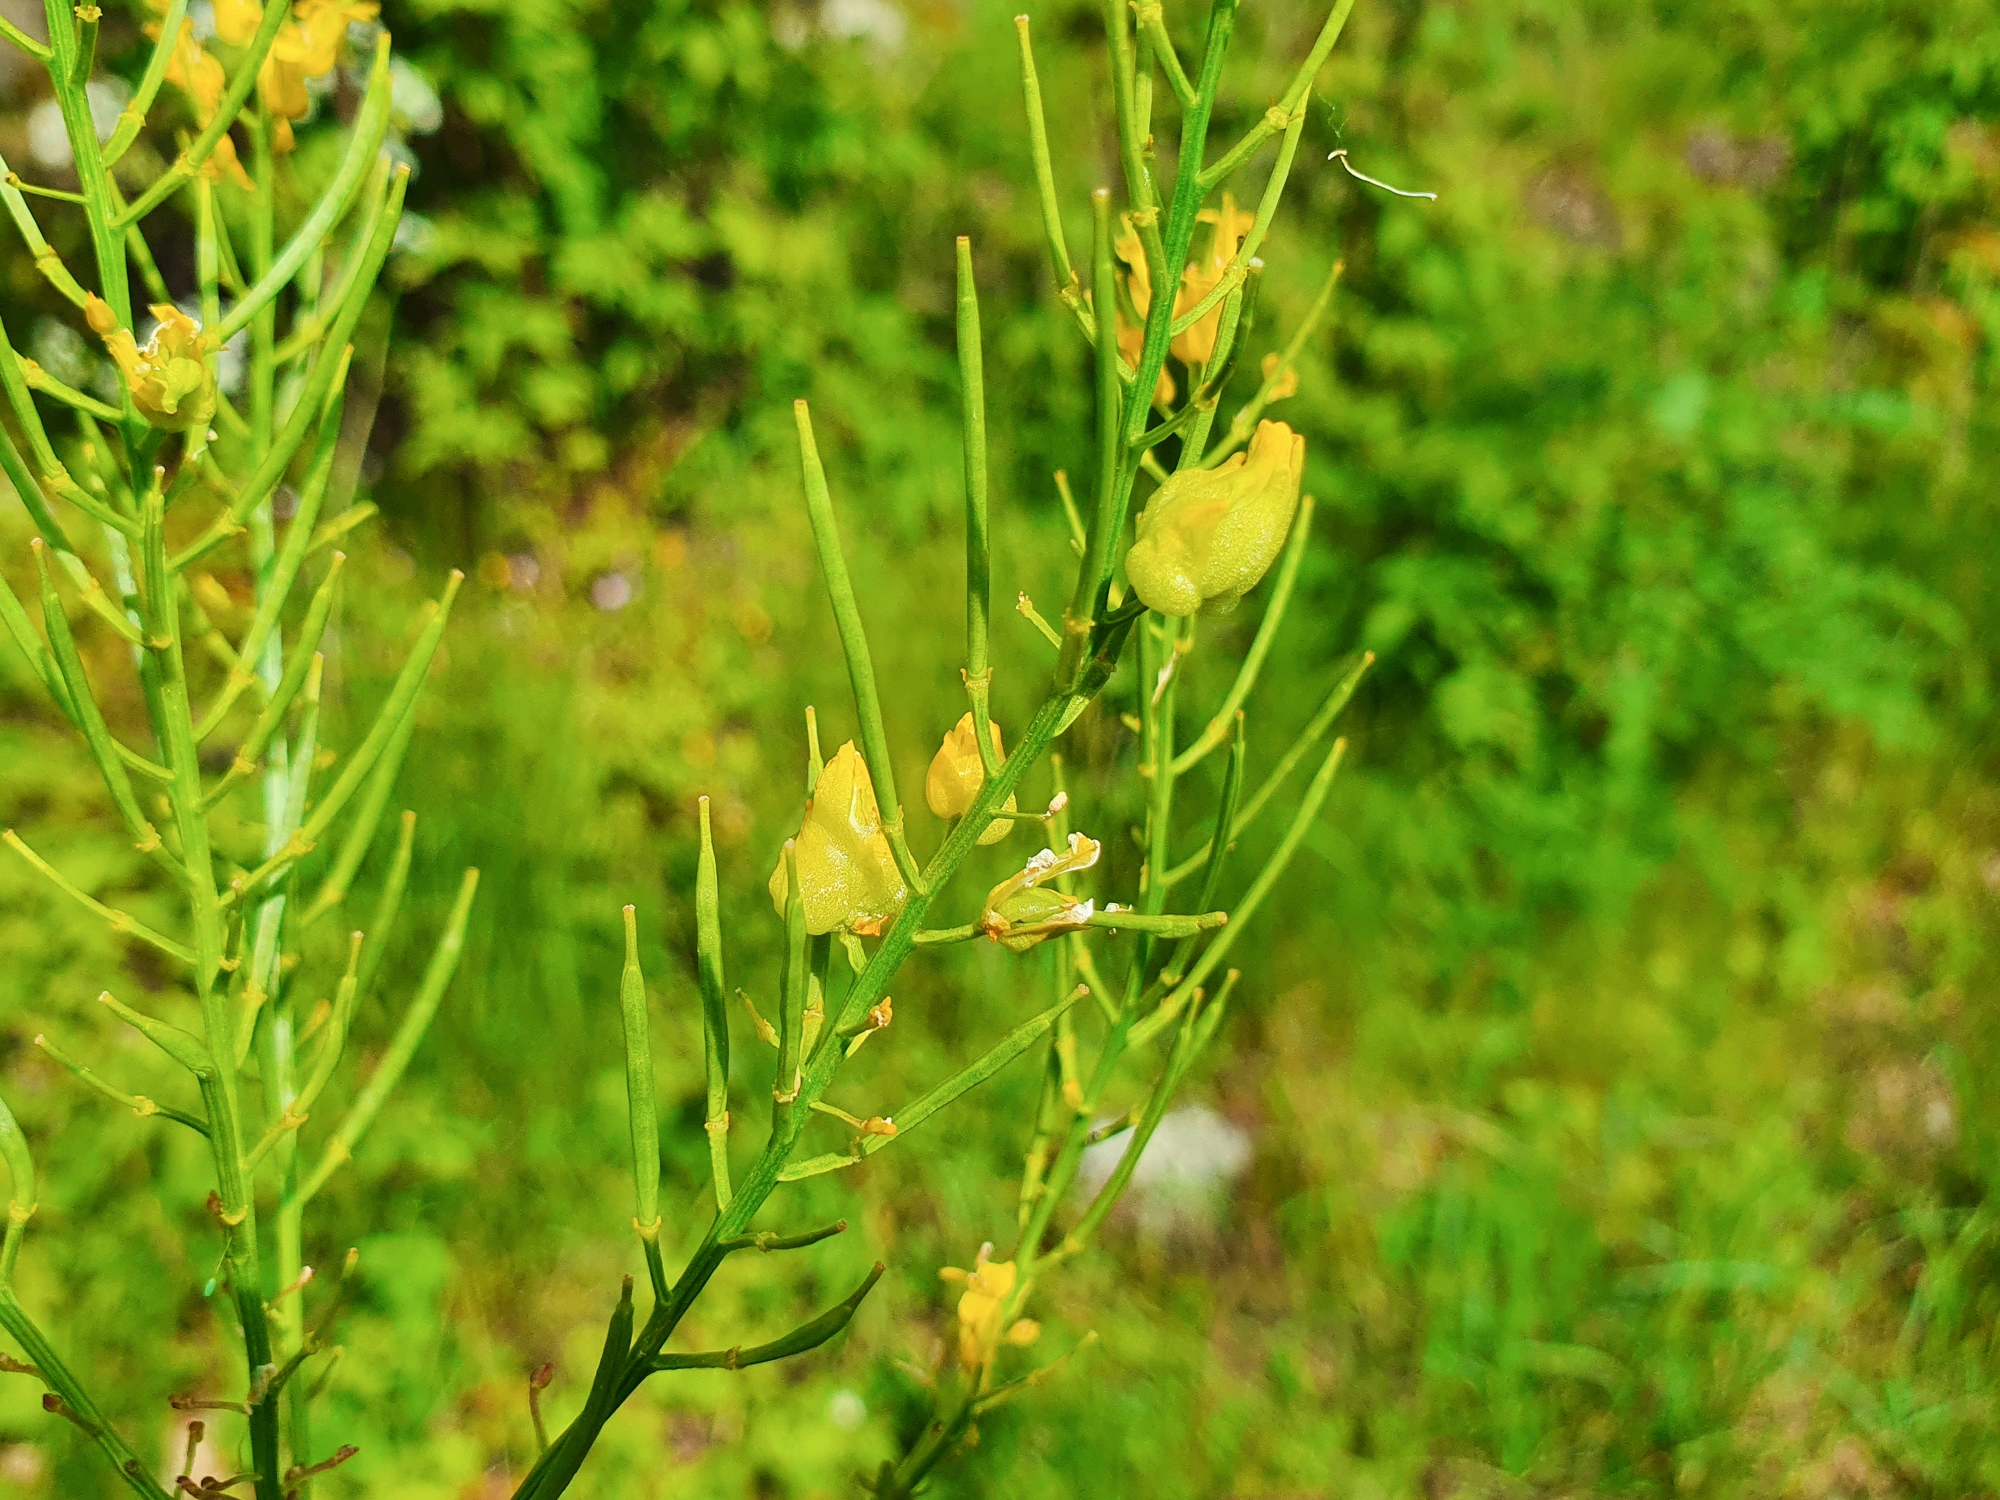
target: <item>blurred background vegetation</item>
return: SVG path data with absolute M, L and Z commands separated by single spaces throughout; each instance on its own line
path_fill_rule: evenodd
M 1286 416 L 1306 433 L 1321 527 L 1252 722 L 1268 757 L 1354 646 L 1382 655 L 1348 720 L 1355 753 L 1250 962 L 1223 1059 L 1193 1088 L 1252 1148 L 1222 1200 L 1138 1214 L 1055 1293 L 1045 1350 L 1102 1335 L 1071 1371 L 992 1419 L 939 1494 L 1029 1496 L 1990 1495 L 2000 1493 L 2000 1114 L 1995 917 L 2000 890 L 1995 345 L 2000 319 L 2000 6 L 1989 0 L 1363 0 L 1317 89 L 1293 191 L 1275 225 L 1255 355 L 1279 344 L 1337 258 L 1345 279 Z M 973 235 L 987 313 L 999 591 L 1052 599 L 1064 548 L 1051 471 L 1089 468 L 1086 353 L 1050 296 L 1016 83 L 1012 8 L 982 0 L 390 0 L 418 212 L 358 377 L 380 401 L 357 479 L 386 522 L 357 552 L 339 674 L 365 704 L 401 649 L 394 622 L 450 564 L 475 570 L 404 777 L 431 931 L 464 863 L 486 872 L 467 963 L 401 1097 L 319 1215 L 319 1259 L 358 1242 L 370 1272 L 325 1423 L 364 1451 L 329 1491 L 403 1500 L 501 1497 L 529 1451 L 523 1372 L 553 1357 L 558 1411 L 575 1402 L 630 1249 L 615 994 L 619 903 L 639 903 L 660 1007 L 680 1236 L 704 1222 L 691 918 L 693 798 L 717 803 L 734 981 L 768 990 L 777 933 L 761 884 L 801 797 L 803 705 L 844 736 L 847 695 L 809 560 L 786 403 L 814 399 L 910 784 L 958 711 L 959 483 L 949 241 Z M 787 1216 L 855 1226 L 817 1252 L 729 1270 L 690 1337 L 724 1343 L 775 1328 L 881 1255 L 893 1271 L 843 1342 L 795 1368 L 656 1381 L 612 1429 L 586 1484 L 602 1496 L 844 1495 L 916 1416 L 948 1308 L 934 1273 L 1012 1226 L 1011 1169 L 1035 1079 L 1027 1067 L 867 1168 L 796 1189 Z M 164 1448 L 168 1391 L 201 1387 L 221 1362 L 194 1146 L 83 1097 L 27 1044 L 45 1026 L 150 1067 L 92 1015 L 98 988 L 160 981 L 12 863 L 0 864 L 0 1072 L 50 1178 L 23 1280 L 123 1420 Z M 69 746 L 13 656 L 0 659 L 0 814 L 109 889 L 143 884 Z M 991 952 L 923 966 L 872 1062 L 887 1107 L 1028 1005 Z M 1033 9 L 1072 239 L 1114 165 L 1093 5 L 1060 0 Z M 16 1381 L 0 1387 L 0 1492 L 39 1500 L 108 1494 L 94 1457 Z M 1257 0 L 1239 23 L 1231 136 L 1261 114 L 1320 18 L 1297 0 Z M 29 161 L 38 100 L 20 69 L 0 77 L 0 152 Z M 1042 648 L 1008 616 L 997 699 L 1018 723 Z M 9 322 L 57 311 L 18 247 L 0 259 Z M 1435 205 L 1375 194 L 1323 160 L 1334 147 Z M 107 51 L 142 45 L 122 11 L 104 22 Z M 26 536 L 11 504 L 0 515 L 10 572 Z

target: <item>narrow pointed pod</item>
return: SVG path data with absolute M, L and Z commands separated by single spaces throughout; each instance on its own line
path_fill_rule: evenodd
M 302 1179 L 290 1201 L 309 1203 L 338 1168 L 352 1158 L 352 1153 L 407 1068 L 437 1012 L 457 968 L 479 880 L 478 870 L 466 871 L 459 892 L 414 996 L 379 1064 L 342 1119 L 311 1172 Z
M 179 1123 L 206 1137 L 208 1133 L 206 1122 L 191 1114 L 159 1103 L 147 1096 L 130 1093 L 113 1085 L 80 1060 L 72 1056 L 43 1034 L 36 1034 L 33 1044 L 87 1087 L 143 1118 L 156 1116 Z
M 83 10 L 68 0 L 43 0 L 52 56 L 47 69 L 67 138 L 84 208 L 101 292 L 121 328 L 132 327 L 130 295 L 121 226 L 116 225 L 108 175 L 104 168 L 97 126 L 87 95 L 87 77 L 77 78 L 77 69 L 84 64 Z M 92 27 L 88 38 L 93 52 L 96 32 Z
M 1246 756 L 1244 718 L 1240 710 L 1235 717 L 1233 734 L 1217 808 L 1215 825 L 1219 830 L 1232 827 L 1240 797 Z M 1197 906 L 1204 909 L 1216 900 L 1227 853 L 1231 845 L 1227 839 L 1212 839 Z M 1160 981 L 1170 986 L 1176 984 L 1186 972 L 1188 963 L 1199 937 L 1191 936 L 1181 941 L 1160 975 Z M 1160 883 L 1164 890 L 1168 883 L 1163 877 Z
M 957 341 L 960 378 L 966 500 L 966 683 L 974 718 L 975 740 L 986 775 L 998 770 L 998 759 L 991 742 L 990 715 L 989 617 L 991 597 L 987 433 L 980 312 L 969 237 L 959 236 L 956 242 L 957 290 Z
M 283 544 L 273 559 L 267 576 L 260 581 L 253 615 L 236 650 L 237 665 L 197 727 L 198 738 L 205 740 L 221 722 L 243 690 L 256 681 L 255 665 L 261 659 L 303 565 L 334 466 L 343 416 L 346 351 L 321 415 L 314 449 Z
M 901 873 L 913 890 L 922 889 L 923 877 L 905 841 L 903 807 L 897 793 L 872 658 L 843 552 L 826 477 L 818 452 L 807 402 L 798 399 L 794 407 L 808 512 L 822 577 L 827 587 L 848 671 L 860 729 L 863 754 L 883 815 L 883 829 Z
M 1230 383 L 1245 343 L 1255 326 L 1257 305 L 1264 265 L 1261 259 L 1250 260 L 1245 279 L 1225 300 L 1214 351 L 1202 371 L 1202 381 L 1188 403 L 1194 414 L 1175 465 L 1177 470 L 1199 466 L 1216 417 L 1221 395 Z
M 1146 876 L 1140 910 L 1147 915 L 1163 914 L 1168 888 L 1159 874 L 1169 868 L 1176 783 L 1174 764 L 1175 715 L 1184 649 L 1192 646 L 1192 621 L 1160 617 L 1156 637 L 1146 616 L 1137 625 L 1141 648 L 1138 684 L 1145 764 L 1140 774 L 1146 778 Z M 1157 945 L 1153 936 L 1142 932 L 1126 987 L 1126 1006 L 1135 1003 Z M 1148 671 L 1145 647 L 1149 637 L 1157 640 L 1164 654 Z
M 361 958 L 358 980 L 361 995 L 366 996 L 371 993 L 399 915 L 412 862 L 417 816 L 414 811 L 405 810 L 400 817 L 397 839 L 390 866 L 371 912 Z
M 1352 660 L 1311 720 L 1290 745 L 1276 767 L 1245 802 L 1225 834 L 1219 828 L 1208 844 L 1169 871 L 1166 880 L 1169 887 L 1176 885 L 1204 867 L 1213 850 L 1215 836 L 1222 835 L 1227 843 L 1247 830 L 1312 751 L 1350 701 L 1375 659 L 1373 652 L 1362 652 Z
M 1309 494 L 1300 498 L 1286 550 L 1281 559 L 1265 610 L 1251 644 L 1220 707 L 1195 741 L 1173 758 L 1174 775 L 1185 775 L 1194 765 L 1229 738 L 1243 704 L 1256 683 L 1277 632 L 1285 616 L 1310 535 L 1315 502 Z
M 1110 52 L 1110 69 L 1119 155 L 1135 227 L 1155 288 L 1177 285 L 1177 276 L 1169 281 L 1163 241 L 1158 220 L 1158 196 L 1153 182 L 1149 154 L 1150 94 L 1142 105 L 1132 36 L 1127 27 L 1129 0 L 1102 0 L 1103 23 Z M 1097 308 L 1108 309 L 1112 304 L 1098 301 Z
M 193 968 L 196 961 L 194 950 L 140 921 L 121 909 L 112 907 L 89 895 L 24 842 L 15 830 L 9 829 L 0 834 L 0 841 L 4 843 L 60 891 L 104 920 L 114 931 L 128 935 Z
M 73 722 L 77 722 L 77 710 L 54 658 L 35 631 L 23 605 L 4 576 L 0 574 L 0 621 L 60 711 Z M 4 441 L 4 433 L 0 433 L 0 441 Z
M 367 785 L 330 869 L 303 920 L 309 922 L 342 902 L 374 840 L 374 836 L 391 797 L 416 728 L 417 718 L 414 701 L 370 772 Z
M 351 937 L 347 967 L 338 985 L 305 1082 L 289 1099 L 283 1086 L 278 1090 L 278 1107 L 265 1134 L 246 1156 L 246 1170 L 253 1170 L 266 1154 L 307 1122 L 316 1103 L 330 1081 L 342 1055 L 358 999 L 358 964 L 364 935 L 356 931 Z M 288 1049 L 276 1049 L 278 1057 L 266 1056 L 266 1066 L 276 1061 L 289 1077 L 291 1060 Z M 291 1280 L 281 1267 L 281 1280 Z
M 624 909 L 625 958 L 620 987 L 621 1022 L 626 1056 L 626 1087 L 631 1141 L 635 1212 L 633 1225 L 643 1240 L 656 1243 L 661 1225 L 658 1203 L 660 1154 L 655 1072 L 651 1046 L 647 996 L 638 951 L 636 908 L 628 904 Z
M 128 537 L 136 530 L 130 518 L 110 510 L 84 492 L 57 455 L 33 398 L 26 365 L 14 348 L 4 325 L 0 320 L 0 381 L 44 483 L 93 517 Z M 33 478 L 10 435 L 0 442 L 0 468 L 15 487 L 41 535 L 62 554 L 74 555 L 72 546 L 47 508 L 40 484 Z
M 1196 1058 L 1215 1029 L 1209 1018 L 1219 1021 L 1234 984 L 1234 971 L 1212 1003 L 1198 1017 L 1190 1011 L 1175 1047 L 1149 1096 L 1116 1166 L 1078 1220 L 1064 1236 L 1060 1246 L 1048 1259 L 1073 1257 L 1087 1246 L 1126 1191 L 1145 1151 Z
M 1195 88 L 1185 71 L 1165 25 L 1162 6 L 1155 0 L 1135 6 L 1135 18 L 1149 40 L 1178 103 L 1185 109 L 1194 102 Z
M 307 379 L 291 415 L 255 468 L 241 483 L 228 510 L 171 561 L 175 571 L 181 571 L 243 528 L 253 509 L 266 501 L 281 481 L 322 410 L 337 376 L 346 372 L 345 350 L 391 247 L 409 180 L 409 168 L 399 166 L 390 179 L 387 201 L 355 283 L 329 330 L 328 343 Z
M 1344 261 L 1336 260 L 1321 288 L 1273 367 L 1263 380 L 1254 396 L 1233 417 L 1225 440 L 1201 460 L 1204 468 L 1215 468 L 1247 441 L 1287 374 L 1295 373 L 1297 360 L 1307 341 L 1317 330 L 1331 305 L 1335 291 L 1344 272 Z
M 367 263 L 369 249 L 390 199 L 387 190 L 387 174 L 395 169 L 389 155 L 383 154 L 378 176 L 371 176 L 362 191 L 362 212 L 359 222 L 348 237 L 348 248 L 331 283 L 308 312 L 304 308 L 274 352 L 274 361 L 280 366 L 292 363 L 318 346 L 352 293 Z
M 450 610 L 465 575 L 454 570 L 439 600 L 429 607 L 430 616 L 372 726 L 311 815 L 287 843 L 256 870 L 231 882 L 229 901 L 238 902 L 248 898 L 313 850 L 379 759 L 421 691 L 427 673 L 441 643 Z
M 722 1245 L 742 1235 L 777 1185 L 779 1171 L 789 1159 L 813 1103 L 822 1097 L 845 1056 L 843 1047 L 824 1046 L 807 1062 L 794 1112 L 738 1182 L 728 1208 L 719 1213 L 673 1285 L 670 1298 L 654 1308 L 636 1340 L 616 1397 L 622 1404 L 652 1372 L 651 1361 L 697 1299 L 727 1254 Z M 934 864 L 941 886 L 974 851 L 978 835 L 1053 741 L 1068 707 L 1068 699 L 1056 695 L 1040 706 L 998 774 L 983 784 L 970 809 L 948 836 Z M 832 1028 L 839 1035 L 878 1002 L 909 953 L 938 886 L 914 890 L 905 908 L 887 930 L 845 998 Z M 603 1422 L 579 1417 L 541 1458 L 515 1491 L 515 1500 L 549 1500 L 564 1492 L 582 1465 Z
M 217 327 L 214 337 L 222 343 L 247 326 L 253 317 L 282 292 L 352 206 L 364 180 L 377 161 L 389 125 L 391 101 L 390 38 L 386 31 L 377 35 L 375 52 L 363 98 L 352 128 L 347 150 L 326 190 L 271 265 L 245 293 Z
M 847 1220 L 843 1219 L 817 1229 L 790 1235 L 766 1232 L 743 1236 L 720 1243 L 719 1248 L 726 1253 L 750 1249 L 765 1253 L 808 1247 L 845 1232 L 848 1227 Z
M 792 1357 L 823 1345 L 847 1327 L 859 1307 L 887 1269 L 878 1261 L 858 1288 L 836 1306 L 779 1339 L 761 1345 L 692 1354 L 664 1354 L 655 1357 L 651 1366 L 658 1371 L 693 1369 L 739 1369 Z
M 345 554 L 335 553 L 327 574 L 310 603 L 295 648 L 278 683 L 237 752 L 228 771 L 206 795 L 203 806 L 213 808 L 243 780 L 254 774 L 303 686 L 327 629 L 339 592 Z
M 702 1005 L 706 1094 L 705 1128 L 718 1211 L 726 1210 L 732 1197 L 728 1156 L 730 1043 L 727 1016 L 725 971 L 720 918 L 719 879 L 713 844 L 709 798 L 699 799 L 700 846 L 695 895 L 698 979 Z
M 13 1338 L 32 1365 L 131 1492 L 145 1500 L 171 1500 L 166 1491 L 154 1480 L 148 1467 L 139 1460 L 61 1358 L 44 1333 L 23 1308 L 8 1283 L 13 1255 L 18 1253 L 19 1238 L 10 1229 L 7 1250 L 0 1250 L 0 1326 Z M 11 1120 L 1 1102 L 0 1117 Z
M 1081 285 L 1069 258 L 1054 179 L 1041 92 L 1030 36 L 1030 18 L 1024 14 L 1015 17 L 1022 84 L 1032 160 L 1036 178 L 1043 226 L 1048 243 L 1058 296 L 1082 322 L 1087 336 L 1095 338 L 1094 318 L 1083 306 Z
M 360 963 L 364 945 L 363 933 L 352 934 L 347 968 L 337 986 L 331 1012 L 316 1049 L 307 1078 L 291 1108 L 299 1124 L 303 1124 L 328 1086 L 343 1055 L 360 995 Z
M 204 1041 L 186 1030 L 128 1007 L 106 990 L 98 995 L 98 1002 L 136 1031 L 171 1060 L 183 1067 L 199 1081 L 214 1070 L 213 1060 Z
M 157 830 L 140 809 L 129 778 L 91 688 L 48 566 L 45 546 L 37 539 L 31 543 L 39 574 L 44 625 L 52 655 L 67 690 L 77 722 L 112 801 L 138 849 L 159 859 L 180 875 L 179 862 L 167 853 Z
M 1132 1032 L 1133 1046 L 1144 1045 L 1169 1025 L 1206 978 L 1228 954 L 1237 935 L 1254 916 L 1285 871 L 1330 790 L 1346 752 L 1347 740 L 1336 740 L 1308 788 L 1277 849 L 1233 911 L 1234 921 L 1202 954 L 1189 973 L 1153 1013 L 1135 1025 Z
M 4 1249 L 0 1249 L 0 1291 L 9 1287 L 26 1225 L 39 1208 L 37 1174 L 26 1137 L 4 1100 L 0 1098 L 0 1160 L 9 1171 L 10 1193 L 4 1239 Z

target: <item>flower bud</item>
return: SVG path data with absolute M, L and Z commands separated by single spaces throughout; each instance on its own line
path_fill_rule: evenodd
M 883 831 L 880 811 L 865 762 L 850 740 L 823 767 L 796 838 L 794 851 L 809 934 L 821 935 L 837 930 L 872 936 L 901 911 L 909 895 Z M 775 908 L 782 916 L 790 894 L 785 863 L 781 858 L 768 884 Z
M 941 818 L 956 819 L 967 814 L 985 783 L 985 767 L 979 754 L 973 715 L 968 711 L 953 730 L 947 733 L 926 774 L 926 800 L 932 812 Z M 996 818 L 981 832 L 978 842 L 985 846 L 1005 838 L 1012 826 L 1009 819 Z M 999 724 L 988 721 L 995 758 L 1005 760 Z M 1017 800 L 1010 794 L 1003 809 L 1010 813 L 1017 810 Z
M 1126 572 L 1141 601 L 1164 616 L 1190 616 L 1204 609 L 1227 610 L 1260 581 L 1280 553 L 1296 512 L 1305 450 L 1304 439 L 1282 422 L 1261 422 L 1245 453 L 1239 453 L 1214 470 L 1180 470 L 1163 484 L 1138 520 L 1136 540 L 1127 554 Z
M 154 426 L 173 431 L 203 428 L 214 418 L 217 400 L 214 378 L 206 363 L 200 324 L 172 304 L 157 304 L 150 309 L 159 324 L 145 346 L 138 346 L 131 332 L 118 326 L 109 306 L 93 294 L 86 303 L 86 319 L 100 336 L 124 377 L 138 411 Z

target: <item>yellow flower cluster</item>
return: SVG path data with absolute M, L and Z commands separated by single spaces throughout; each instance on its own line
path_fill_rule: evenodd
M 86 319 L 120 369 L 138 411 L 154 426 L 173 431 L 203 428 L 213 419 L 218 401 L 198 321 L 171 304 L 156 304 L 150 310 L 159 325 L 144 346 L 138 345 L 131 331 L 118 327 L 110 306 L 92 294 L 85 304 Z
M 1174 314 L 1177 319 L 1192 310 L 1222 279 L 1237 256 L 1244 236 L 1254 223 L 1254 214 L 1238 209 L 1231 194 L 1224 193 L 1221 210 L 1202 210 L 1197 219 L 1212 226 L 1207 254 L 1188 262 L 1177 293 Z M 1142 320 L 1149 314 L 1152 302 L 1151 276 L 1140 237 L 1126 216 L 1124 231 L 1113 247 L 1127 269 L 1126 287 L 1133 307 Z M 1220 301 L 1200 319 L 1173 339 L 1170 351 L 1189 369 L 1199 369 L 1213 357 L 1223 305 Z M 1120 308 L 1118 332 L 1120 354 L 1136 365 L 1143 347 L 1143 328 L 1129 321 Z M 1163 368 L 1154 394 L 1156 404 L 1170 405 L 1176 396 L 1176 384 Z
M 1216 468 L 1177 471 L 1158 490 L 1137 523 L 1136 538 L 1126 557 L 1127 574 L 1138 596 L 1149 608 L 1168 616 L 1190 616 L 1204 609 L 1228 610 L 1265 575 L 1282 548 L 1296 512 L 1304 458 L 1305 440 L 1282 422 L 1261 421 L 1246 450 Z
M 1003 1344 L 1024 1347 L 1035 1343 L 1041 1328 L 1033 1319 L 1019 1319 L 1003 1328 L 1006 1305 L 1018 1282 L 1015 1262 L 988 1262 L 990 1246 L 982 1248 L 971 1272 L 948 1266 L 940 1271 L 941 1279 L 966 1286 L 957 1307 L 960 1364 L 975 1372 L 989 1363 Z
M 292 122 L 303 118 L 310 110 L 309 81 L 329 75 L 338 63 L 342 41 L 349 24 L 375 20 L 380 8 L 373 0 L 293 0 L 290 18 L 280 26 L 258 75 L 258 96 L 274 123 L 273 148 L 283 153 L 293 148 Z M 187 94 L 203 126 L 212 119 L 226 85 L 222 65 L 196 43 L 191 23 L 184 22 L 166 77 Z M 264 7 L 257 0 L 214 0 L 216 38 L 228 47 L 241 48 L 252 42 L 264 19 Z M 218 142 L 211 162 L 217 175 L 225 173 L 242 187 L 250 185 L 227 133 Z

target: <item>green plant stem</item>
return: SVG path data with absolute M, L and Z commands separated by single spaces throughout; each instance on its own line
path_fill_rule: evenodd
M 22 1307 L 12 1290 L 0 1284 L 0 1327 L 4 1327 L 52 1390 L 61 1399 L 128 1489 L 145 1500 L 171 1500 L 166 1491 L 153 1479 L 147 1466 L 136 1456 L 59 1357 L 53 1346 Z
M 811 1114 L 810 1105 L 822 1097 L 846 1053 L 842 1046 L 822 1044 L 809 1059 L 802 1079 L 798 1106 L 738 1183 L 729 1206 L 719 1212 L 665 1299 L 655 1306 L 630 1350 L 609 1409 L 590 1404 L 550 1446 L 515 1491 L 515 1500 L 550 1500 L 568 1490 L 609 1416 L 653 1371 L 652 1361 L 727 1255 L 722 1243 L 741 1237 L 775 1187 Z M 907 956 L 937 890 L 974 850 L 978 835 L 1053 740 L 1070 704 L 1060 693 L 1043 703 L 998 774 L 987 780 L 940 850 L 938 885 L 914 891 L 906 907 L 886 933 L 847 996 L 828 1036 L 837 1036 L 879 1002 Z
M 74 166 L 85 207 L 102 296 L 120 329 L 134 326 L 122 234 L 111 199 L 96 126 L 86 95 L 85 79 L 76 76 L 83 53 L 84 38 L 79 35 L 76 10 L 70 0 L 44 0 L 51 52 L 47 67 L 72 152 Z

